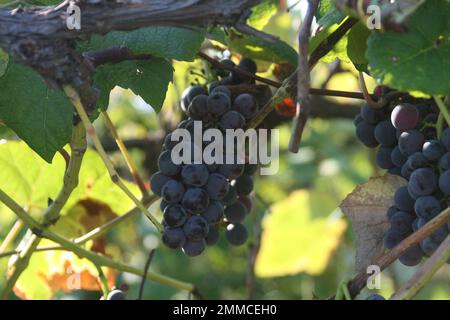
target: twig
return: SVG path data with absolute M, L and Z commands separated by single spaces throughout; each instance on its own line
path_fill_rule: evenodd
M 105 64 L 110 63 L 114 64 L 119 63 L 123 61 L 130 60 L 148 60 L 154 57 L 150 54 L 135 54 L 129 50 L 128 46 L 118 45 L 113 47 L 92 51 L 83 52 L 83 57 L 89 61 L 94 67 Z
M 106 299 L 110 291 L 107 278 L 106 277 L 102 269 L 102 267 L 96 264 L 94 265 L 96 266 L 98 273 L 98 278 L 101 289 L 103 293 L 103 297 Z
M 89 118 L 78 94 L 71 86 L 65 86 L 64 89 L 65 92 L 71 101 L 80 117 L 85 128 L 88 134 L 91 138 L 99 155 L 106 167 L 112 181 L 115 184 L 121 189 L 150 220 L 160 233 L 163 229 L 161 225 L 157 220 L 126 186 L 114 168 L 101 143 L 91 122 Z
M 102 115 L 107 126 L 111 132 L 118 146 L 133 177 L 136 183 L 140 189 L 143 196 L 148 195 L 148 192 L 136 166 L 127 149 L 123 142 L 118 133 L 107 112 L 103 110 Z
M 444 103 L 441 99 L 441 98 L 437 96 L 433 96 L 434 99 L 440 111 L 440 112 L 443 116 L 449 126 L 450 126 L 450 116 L 449 112 L 446 107 Z
M 394 248 L 377 259 L 373 264 L 379 266 L 382 271 L 391 264 L 407 250 L 416 245 L 444 225 L 450 220 L 450 206 L 437 216 L 415 232 L 402 241 Z M 366 286 L 367 280 L 370 275 L 365 272 L 364 270 L 353 278 L 348 287 L 353 298 Z
M 65 160 L 66 170 L 68 169 L 70 161 L 70 156 L 64 148 L 60 148 L 62 149 L 58 150 L 59 153 L 63 158 Z
M 302 135 L 310 110 L 309 101 L 310 75 L 310 69 L 308 63 L 309 40 L 311 31 L 311 25 L 316 11 L 317 11 L 319 0 L 308 0 L 308 8 L 299 33 L 299 51 L 298 60 L 297 83 L 297 97 L 296 116 L 293 121 L 293 126 L 288 149 L 290 152 L 297 153 L 299 149 Z
M 22 220 L 19 219 L 15 221 L 15 222 L 11 229 L 9 231 L 3 242 L 1 243 L 0 248 L 0 256 L 5 253 L 5 251 L 14 240 L 21 231 L 22 230 L 24 225 L 23 224 Z
M 409 281 L 399 289 L 397 291 L 389 300 L 401 300 L 410 299 L 414 297 L 421 289 L 432 277 L 447 261 L 450 257 L 450 234 L 440 245 L 437 249 L 417 271 Z
M 155 249 L 152 249 L 149 254 L 148 258 L 144 267 L 144 272 L 140 285 L 138 297 L 138 300 L 142 300 L 143 295 L 144 291 L 144 288 L 149 268 L 155 252 Z
M 101 266 L 108 267 L 124 272 L 131 273 L 139 276 L 143 276 L 143 270 L 115 261 L 107 257 L 91 251 L 87 250 L 82 247 L 59 235 L 49 229 L 46 229 L 29 215 L 26 211 L 11 198 L 2 190 L 0 188 L 0 200 L 18 216 L 31 229 L 36 233 L 39 233 L 40 237 L 46 238 L 57 243 L 66 250 L 70 251 L 79 256 L 88 259 L 93 263 Z M 193 291 L 194 287 L 192 284 L 184 282 L 165 276 L 151 272 L 148 272 L 147 279 L 165 285 L 170 286 L 177 289 L 189 291 Z

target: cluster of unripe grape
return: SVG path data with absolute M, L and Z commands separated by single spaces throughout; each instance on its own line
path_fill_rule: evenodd
M 444 121 L 438 123 L 439 107 L 431 100 L 425 100 L 409 104 L 407 101 L 394 102 L 380 109 L 372 109 L 366 103 L 362 106 L 360 114 L 355 119 L 357 137 L 367 146 L 371 148 L 379 147 L 376 157 L 376 162 L 379 167 L 408 180 L 408 184 L 398 189 L 394 196 L 394 205 L 390 207 L 387 213 L 391 226 L 385 235 L 384 241 L 386 248 L 391 249 L 408 236 L 423 226 L 450 205 L 450 130 Z M 414 266 L 420 263 L 424 257 L 430 257 L 449 233 L 450 227 L 450 221 L 420 243 L 409 249 L 398 258 L 401 263 L 408 266 Z M 387 88 L 377 88 L 378 92 L 387 91 Z
M 251 196 L 253 188 L 253 176 L 258 168 L 256 164 L 245 163 L 245 159 L 234 158 L 233 161 L 225 161 L 227 157 L 227 146 L 223 146 L 223 162 L 207 164 L 204 160 L 178 164 L 174 163 L 171 154 L 178 141 L 172 141 L 172 132 L 166 136 L 158 162 L 159 171 L 152 175 L 150 181 L 151 191 L 162 198 L 160 206 L 163 213 L 163 230 L 162 241 L 168 248 L 181 249 L 187 256 L 196 256 L 202 253 L 208 245 L 213 245 L 218 242 L 220 229 L 225 229 L 225 236 L 230 244 L 238 246 L 246 242 L 248 235 L 246 227 L 242 224 L 247 214 L 252 210 L 253 200 Z M 220 79 L 211 83 L 208 87 L 194 86 L 187 88 L 182 95 L 181 107 L 188 117 L 176 127 L 185 129 L 194 137 L 194 121 L 200 121 L 203 129 L 219 129 L 225 140 L 225 129 L 244 129 L 246 125 L 259 110 L 257 99 L 250 93 L 242 93 L 234 97 L 227 85 L 252 82 L 236 74 L 220 70 Z M 252 73 L 256 73 L 256 65 L 251 59 L 242 59 L 237 67 Z M 188 147 L 194 152 L 206 147 L 214 141 L 203 141 L 203 133 L 201 133 L 201 146 L 196 145 L 197 140 L 193 137 Z M 231 147 L 235 152 L 238 147 L 236 141 Z M 234 66 L 230 59 L 222 62 Z M 194 160 L 192 154 L 190 160 Z

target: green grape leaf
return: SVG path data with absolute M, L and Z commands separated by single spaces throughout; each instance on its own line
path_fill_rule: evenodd
M 159 58 L 153 58 L 148 60 L 134 61 L 127 61 L 112 65 L 105 65 L 98 67 L 94 82 L 96 87 L 100 89 L 101 93 L 96 107 L 101 110 L 106 110 L 108 106 L 110 91 L 117 85 L 125 89 L 130 89 L 136 94 L 141 96 L 146 102 L 150 104 L 155 111 L 159 111 L 164 101 L 168 85 L 173 77 L 173 68 L 165 59 Z
M 267 24 L 273 15 L 276 14 L 278 5 L 278 0 L 266 0 L 261 3 L 255 6 L 251 10 L 251 15 L 247 20 L 247 24 L 257 29 L 262 30 Z
M 9 57 L 7 53 L 1 49 L 0 50 L 0 77 L 2 77 L 6 71 L 8 65 L 9 59 Z
M 62 92 L 49 88 L 41 77 L 29 67 L 16 64 L 10 64 L 5 73 L 0 79 L 0 119 L 10 128 L 37 153 L 48 162 L 51 162 L 55 153 L 65 145 L 69 141 L 71 133 L 73 109 L 71 103 Z
M 336 59 L 339 59 L 344 62 L 350 62 L 348 55 L 347 57 L 347 52 L 348 32 L 345 36 L 340 39 L 330 52 L 329 52 L 319 60 L 328 64 Z M 309 46 L 309 51 L 310 53 L 314 51 L 327 37 L 340 26 L 334 23 L 333 25 L 321 30 L 315 35 L 311 38 Z
M 62 157 L 56 157 L 51 165 L 45 162 L 22 142 L 14 141 L 8 141 L 0 144 L 0 162 L 2 169 L 0 173 L 0 188 L 24 207 L 29 208 L 29 213 L 34 217 L 39 220 L 48 204 L 48 199 L 55 199 L 63 185 L 63 177 L 65 169 L 65 163 Z M 133 202 L 112 182 L 106 169 L 101 159 L 97 153 L 87 149 L 79 175 L 79 182 L 60 214 L 65 215 L 75 204 L 84 199 L 95 199 L 107 206 L 117 214 L 122 214 L 133 207 Z M 137 196 L 139 190 L 133 183 L 125 182 L 128 188 Z M 4 205 L 0 203 L 0 211 L 2 215 L 11 212 Z
M 258 277 L 271 277 L 291 275 L 302 272 L 314 275 L 320 274 L 324 271 L 346 228 L 346 222 L 341 218 L 329 214 L 335 210 L 337 205 L 334 201 L 322 201 L 327 198 L 325 194 L 313 193 L 306 190 L 297 190 L 287 197 L 273 205 L 263 221 L 263 232 L 261 240 L 261 246 L 256 263 L 255 270 Z
M 357 70 L 367 72 L 367 66 L 368 62 L 366 57 L 367 45 L 367 40 L 370 34 L 370 30 L 366 28 L 366 26 L 360 22 L 353 26 L 348 35 L 347 54 Z
M 321 0 L 316 14 L 317 23 L 325 28 L 334 24 L 339 24 L 345 18 L 345 14 L 338 10 L 336 8 L 334 1 L 328 0 Z
M 131 31 L 113 31 L 103 36 L 95 35 L 87 42 L 83 42 L 79 43 L 79 49 L 83 51 L 88 51 L 111 47 L 117 45 L 123 45 L 128 47 L 135 54 L 143 53 L 165 58 L 170 59 L 192 61 L 195 57 L 205 37 L 205 31 L 202 29 L 195 30 L 175 27 L 149 27 Z
M 297 52 L 285 42 L 281 40 L 276 40 L 274 43 L 263 39 L 252 36 L 236 34 L 237 33 L 230 33 L 230 35 L 227 39 L 227 44 L 232 52 L 233 51 L 238 52 L 244 56 L 250 58 L 262 60 L 280 64 L 285 63 L 293 65 L 297 65 Z
M 408 30 L 404 33 L 388 32 L 373 32 L 368 39 L 368 47 L 367 56 L 369 63 L 369 71 L 379 82 L 402 91 L 419 91 L 431 95 L 446 95 L 450 90 L 450 18 L 450 3 L 444 0 L 426 1 L 409 18 L 407 25 Z

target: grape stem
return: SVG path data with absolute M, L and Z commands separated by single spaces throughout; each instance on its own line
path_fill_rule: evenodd
M 9 231 L 4 240 L 1 244 L 0 247 L 0 256 L 5 253 L 6 250 L 18 235 L 22 230 L 24 225 L 23 226 L 23 222 L 19 219 L 17 220 L 16 220 L 12 227 Z
M 35 220 L 18 204 L 2 190 L 0 188 L 0 200 L 24 222 L 33 232 L 38 233 L 41 238 L 46 238 L 57 243 L 68 251 L 70 251 L 79 256 L 89 260 L 93 263 L 100 266 L 112 268 L 122 272 L 131 273 L 142 277 L 144 274 L 143 270 L 115 261 L 107 257 L 85 249 L 69 240 L 46 228 Z M 184 282 L 165 276 L 151 272 L 148 272 L 147 277 L 148 280 L 153 281 L 178 289 L 192 292 L 196 289 L 192 284 Z
M 360 87 L 365 99 L 368 106 L 374 109 L 379 109 L 384 107 L 387 103 L 386 99 L 382 98 L 378 101 L 374 101 L 368 92 L 366 84 L 364 79 L 364 75 L 363 72 L 359 71 L 358 75 L 358 79 Z
M 385 269 L 403 254 L 407 250 L 416 245 L 450 221 L 450 207 L 443 211 L 437 216 L 431 220 L 421 228 L 403 240 L 395 247 L 380 257 L 372 264 L 379 266 L 381 271 Z M 365 268 L 349 282 L 348 288 L 352 298 L 353 298 L 366 286 L 367 280 L 370 275 L 366 273 L 366 269 Z M 334 300 L 334 297 L 329 298 Z
M 98 276 L 99 284 L 103 293 L 103 297 L 106 299 L 110 291 L 107 278 L 104 273 L 101 266 L 97 264 L 95 264 L 95 266 L 98 272 Z
M 450 115 L 444 103 L 441 98 L 437 96 L 433 96 L 434 99 L 441 113 L 448 125 L 449 127 L 450 125 Z
M 450 257 L 450 235 L 448 235 L 444 241 L 440 245 L 430 258 L 428 258 L 420 268 L 416 272 L 411 279 L 400 288 L 397 291 L 389 300 L 401 300 L 410 299 L 414 297 L 429 281 L 432 277 L 447 261 Z
M 115 140 L 118 147 L 121 152 L 130 171 L 144 198 L 148 193 L 147 189 L 144 184 L 143 180 L 140 175 L 136 165 L 130 155 L 127 149 L 119 135 L 116 129 L 107 112 L 105 110 L 101 113 L 104 119 L 107 126 L 111 132 Z
M 148 272 L 148 270 L 153 259 L 154 254 L 156 250 L 157 249 L 152 249 L 150 252 L 145 265 L 144 268 L 144 273 L 141 281 L 139 290 L 138 299 L 136 300 L 142 300 L 143 295 L 144 291 L 144 287 L 145 285 Z
M 112 181 L 115 184 L 121 189 L 150 220 L 160 233 L 164 230 L 161 225 L 157 220 L 148 210 L 136 197 L 129 189 L 125 184 L 114 168 L 100 141 L 92 124 L 81 101 L 80 97 L 76 91 L 70 86 L 65 86 L 64 91 L 71 101 L 80 117 L 85 128 L 88 134 L 91 138 L 94 144 L 97 151 L 106 167 Z

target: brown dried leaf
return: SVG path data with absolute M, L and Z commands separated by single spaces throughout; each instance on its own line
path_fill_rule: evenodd
M 387 174 L 381 177 L 376 177 L 369 179 L 369 181 L 359 186 L 343 200 L 340 207 L 344 213 L 350 220 L 357 239 L 357 250 L 355 260 L 355 268 L 358 273 L 376 260 L 383 252 L 383 236 L 389 225 L 386 213 L 388 209 L 393 203 L 393 198 L 396 190 L 400 187 L 406 184 L 406 180 L 398 176 Z

